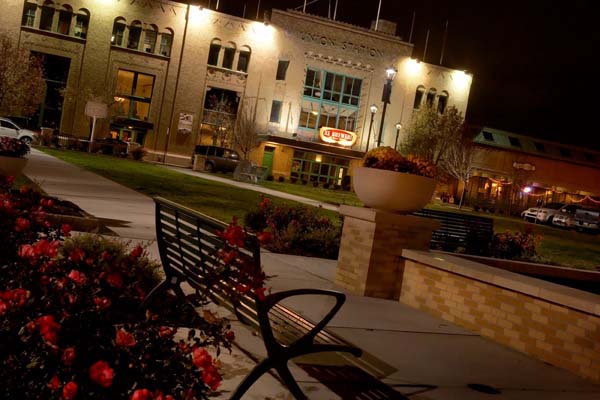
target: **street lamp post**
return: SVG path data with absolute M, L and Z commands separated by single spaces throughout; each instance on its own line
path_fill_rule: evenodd
M 399 121 L 395 126 L 396 130 L 396 134 L 395 143 L 394 149 L 398 150 L 397 146 L 398 144 L 398 140 L 400 131 L 402 127 L 402 125 Z
M 370 106 L 371 117 L 370 122 L 368 133 L 368 136 L 366 146 L 366 151 L 367 153 L 369 149 L 369 145 L 371 134 L 374 118 L 375 115 L 378 109 L 378 107 L 374 104 Z
M 390 103 L 390 99 L 392 87 L 392 83 L 398 71 L 393 67 L 388 67 L 385 72 L 386 74 L 386 79 L 383 90 L 382 96 L 383 108 L 382 115 L 377 143 L 378 146 L 380 146 L 381 142 L 387 105 Z

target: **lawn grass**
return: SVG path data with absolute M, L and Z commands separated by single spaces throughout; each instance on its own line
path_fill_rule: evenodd
M 91 171 L 149 196 L 161 196 L 224 221 L 229 221 L 233 215 L 243 218 L 248 211 L 255 209 L 260 200 L 260 194 L 254 191 L 242 189 L 184 174 L 157 165 L 117 158 L 111 156 L 93 155 L 81 152 L 40 148 L 40 150 Z M 515 231 L 523 231 L 528 224 L 532 229 L 534 234 L 542 234 L 542 242 L 538 249 L 540 261 L 552 264 L 587 269 L 593 269 L 600 265 L 600 236 L 559 229 L 544 225 L 531 224 L 517 218 L 471 211 L 467 209 L 459 210 L 453 207 L 439 203 L 431 203 L 428 208 L 494 218 L 494 232 Z M 362 205 L 353 192 L 335 191 L 296 184 L 275 182 L 262 182 L 264 187 L 334 204 Z M 335 220 L 338 214 L 321 208 L 318 212 Z M 292 201 L 273 198 L 276 203 L 299 204 Z
M 233 216 L 243 218 L 248 212 L 257 208 L 260 201 L 260 193 L 255 191 L 237 188 L 229 185 L 183 174 L 157 165 L 109 156 L 90 154 L 74 151 L 39 148 L 39 150 L 107 178 L 148 196 L 160 196 L 168 199 L 223 221 L 230 221 Z M 337 221 L 337 213 L 320 208 L 319 213 Z M 296 202 L 277 198 L 272 198 L 275 203 L 284 204 L 301 204 Z

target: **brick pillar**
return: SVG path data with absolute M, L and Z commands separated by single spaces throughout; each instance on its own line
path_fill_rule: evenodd
M 344 222 L 335 280 L 336 284 L 355 294 L 366 296 L 399 300 L 404 261 L 401 255 L 403 249 L 429 250 L 432 231 L 439 228 L 439 222 L 434 220 L 410 215 L 397 214 L 374 209 L 346 206 L 342 205 L 339 211 L 344 217 Z

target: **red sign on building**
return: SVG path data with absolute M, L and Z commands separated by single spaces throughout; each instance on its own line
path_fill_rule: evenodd
M 356 142 L 357 138 L 357 134 L 353 132 L 327 127 L 322 127 L 320 130 L 320 136 L 321 140 L 327 143 L 338 144 L 345 146 L 352 146 Z

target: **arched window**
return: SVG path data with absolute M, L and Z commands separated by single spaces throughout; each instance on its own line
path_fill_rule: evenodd
M 231 42 L 228 42 L 225 47 L 224 50 L 224 54 L 223 58 L 222 67 L 228 69 L 233 69 L 233 65 L 236 51 L 236 47 L 235 43 Z
M 144 31 L 144 43 L 143 47 L 144 51 L 150 53 L 154 53 L 155 51 L 156 43 L 158 32 L 158 27 L 155 25 L 150 25 L 149 28 Z
M 35 16 L 37 9 L 37 4 L 31 3 L 29 1 L 25 0 L 23 15 L 22 20 L 22 25 L 24 26 L 31 27 L 33 28 L 35 24 Z
M 448 100 L 449 95 L 447 91 L 442 91 L 439 96 L 438 99 L 438 104 L 437 108 L 439 113 L 442 114 L 445 112 L 447 106 Z
M 76 18 L 74 30 L 74 36 L 79 38 L 86 39 L 87 35 L 87 32 L 89 24 L 90 16 L 90 12 L 86 9 L 81 9 L 76 13 Z
M 138 50 L 140 46 L 140 41 L 142 33 L 142 25 L 140 21 L 134 21 L 130 24 L 127 43 L 127 48 L 130 49 Z
M 248 71 L 248 69 L 251 53 L 251 49 L 247 46 L 242 46 L 240 49 L 238 61 L 237 66 L 237 71 L 246 72 Z
M 70 31 L 71 23 L 73 15 L 73 10 L 71 6 L 67 5 L 63 5 L 61 9 L 58 10 L 59 14 L 57 32 L 64 35 L 69 35 Z
M 416 90 L 414 104 L 413 108 L 416 110 L 420 109 L 422 102 L 425 90 L 425 86 L 419 85 Z
M 40 29 L 50 31 L 52 28 L 54 14 L 55 10 L 53 1 L 47 0 L 43 4 L 42 8 L 40 22 Z
M 217 66 L 218 64 L 219 56 L 221 48 L 221 41 L 218 39 L 213 39 L 210 45 L 209 53 L 208 58 L 208 62 L 207 60 L 208 65 Z
M 430 107 L 432 107 L 434 103 L 437 91 L 435 88 L 430 88 L 427 94 L 426 100 L 426 104 Z
M 122 47 L 124 45 L 124 41 L 126 28 L 126 20 L 121 17 L 117 17 L 114 22 L 112 35 L 111 40 L 111 44 L 113 45 Z
M 174 32 L 169 28 L 168 28 L 163 32 L 161 33 L 160 46 L 159 52 L 162 56 L 169 57 L 170 57 L 171 53 L 171 49 L 173 40 Z

